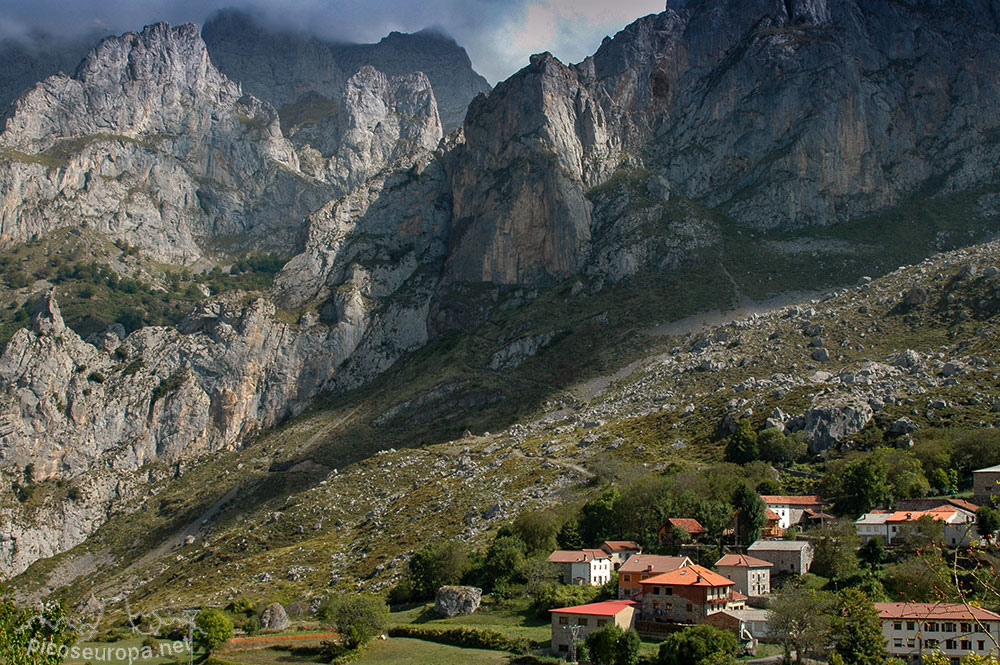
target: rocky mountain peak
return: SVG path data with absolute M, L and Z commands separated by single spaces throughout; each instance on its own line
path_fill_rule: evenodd
M 57 336 L 63 332 L 66 327 L 53 290 L 48 292 L 38 299 L 33 308 L 31 319 L 31 330 L 37 334 L 44 335 Z

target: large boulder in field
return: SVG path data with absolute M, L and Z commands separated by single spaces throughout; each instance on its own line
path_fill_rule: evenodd
M 278 603 L 270 603 L 262 612 L 260 618 L 260 628 L 263 630 L 285 630 L 290 626 L 290 622 L 286 612 L 282 605 Z
M 830 395 L 822 395 L 817 397 L 805 415 L 803 428 L 810 450 L 815 453 L 821 452 L 833 445 L 839 444 L 865 427 L 874 415 L 873 410 L 867 400 L 855 395 L 839 393 Z
M 444 586 L 439 589 L 435 601 L 435 612 L 444 617 L 452 617 L 462 614 L 473 614 L 480 605 L 482 594 L 482 589 L 469 586 Z

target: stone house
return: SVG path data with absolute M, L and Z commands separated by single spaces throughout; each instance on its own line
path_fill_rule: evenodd
M 992 497 L 996 497 L 1000 498 L 1000 465 L 994 466 L 973 471 L 973 477 L 974 499 L 982 505 L 989 505 Z
M 753 557 L 772 563 L 771 574 L 787 574 L 802 575 L 809 571 L 814 556 L 814 548 L 811 542 L 805 541 L 760 540 L 752 544 L 746 552 Z
M 650 577 L 686 566 L 694 564 L 687 556 L 671 556 L 641 554 L 633 556 L 620 567 L 618 579 L 618 598 L 623 599 L 638 599 L 642 592 L 641 582 Z
M 720 574 L 734 582 L 734 590 L 749 597 L 767 596 L 770 592 L 770 571 L 774 564 L 770 562 L 744 554 L 726 554 L 716 562 L 715 567 Z
M 690 565 L 640 581 L 642 588 L 642 621 L 688 624 L 700 623 L 706 616 L 729 609 L 744 609 L 746 597 L 734 590 L 734 582 L 721 575 L 699 565 Z

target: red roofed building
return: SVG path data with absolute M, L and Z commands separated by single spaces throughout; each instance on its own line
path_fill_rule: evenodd
M 658 532 L 658 539 L 660 544 L 666 544 L 674 542 L 673 534 L 675 529 L 680 531 L 686 534 L 690 540 L 696 540 L 707 532 L 705 528 L 695 519 L 691 518 L 670 518 L 661 526 Z
M 733 580 L 735 591 L 750 596 L 764 596 L 770 594 L 770 573 L 773 563 L 744 554 L 726 554 L 714 564 L 719 573 L 729 579 Z
M 940 651 L 954 662 L 972 653 L 983 656 L 999 654 L 994 640 L 1000 640 L 1000 615 L 982 608 L 953 603 L 874 603 L 882 621 L 884 638 L 890 655 L 918 663 L 925 652 Z
M 619 589 L 618 597 L 622 599 L 638 599 L 642 592 L 641 581 L 653 576 L 694 564 L 687 556 L 669 556 L 640 554 L 630 557 L 619 569 L 618 579 Z
M 744 609 L 746 597 L 734 590 L 734 581 L 701 566 L 690 565 L 662 574 L 653 576 L 640 582 L 642 589 L 642 615 L 644 621 L 656 621 L 674 623 L 695 624 L 714 613 L 729 609 Z
M 815 514 L 822 514 L 826 504 L 818 495 L 791 496 L 787 495 L 761 495 L 767 508 L 777 516 L 778 527 L 783 530 L 803 522 L 807 509 Z
M 642 547 L 637 543 L 633 541 L 605 541 L 601 546 L 601 550 L 608 554 L 611 560 L 614 569 L 618 570 L 621 565 L 631 557 L 642 552 Z
M 627 600 L 612 600 L 583 605 L 550 610 L 552 631 L 551 648 L 553 654 L 569 654 L 573 636 L 573 627 L 576 627 L 576 645 L 581 644 L 589 633 L 604 627 L 613 622 L 626 631 L 634 627 L 637 614 L 640 607 L 639 603 Z
M 548 557 L 548 561 L 558 567 L 561 580 L 563 584 L 600 586 L 610 581 L 612 569 L 611 558 L 607 553 L 600 549 L 585 549 L 576 551 L 567 551 L 559 550 L 555 551 Z

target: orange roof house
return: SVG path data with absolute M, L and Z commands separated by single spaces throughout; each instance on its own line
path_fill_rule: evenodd
M 746 596 L 735 591 L 733 581 L 702 566 L 690 565 L 650 577 L 640 582 L 643 590 L 642 603 L 644 620 L 690 624 L 697 623 L 711 614 L 729 609 L 741 609 L 745 607 Z
M 692 564 L 693 563 L 687 556 L 670 556 L 639 554 L 629 558 L 618 570 L 618 597 L 622 599 L 638 598 L 642 593 L 641 581 L 653 576 Z

